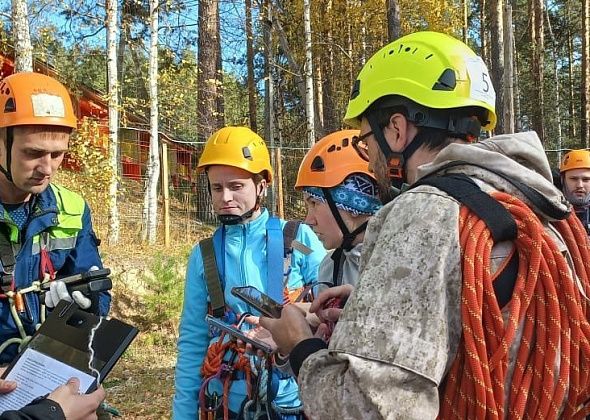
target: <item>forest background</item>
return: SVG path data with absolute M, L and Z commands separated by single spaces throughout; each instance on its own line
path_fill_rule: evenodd
M 84 121 L 70 146 L 79 171 L 61 174 L 58 181 L 83 194 L 93 207 L 96 230 L 105 240 L 101 255 L 114 273 L 114 315 L 139 326 L 143 331 L 107 381 L 108 399 L 129 419 L 169 418 L 178 320 L 182 302 L 184 264 L 191 245 L 212 231 L 205 223 L 173 225 L 164 242 L 163 205 L 179 206 L 178 200 L 169 202 L 161 177 L 161 140 L 163 132 L 171 143 L 198 150 L 210 134 L 224 125 L 247 125 L 262 135 L 273 150 L 280 149 L 281 176 L 286 186 L 292 185 L 300 159 L 312 143 L 324 135 L 340 128 L 352 82 L 367 59 L 387 42 L 407 33 L 425 29 L 445 32 L 466 41 L 487 63 L 497 94 L 498 134 L 535 129 L 541 138 L 553 165 L 558 163 L 563 150 L 590 146 L 590 0 L 106 0 L 102 2 L 83 0 L 1 0 L 0 5 L 0 54 L 14 50 L 17 70 L 32 70 L 37 62 L 47 63 L 75 95 L 85 86 L 101 94 L 109 106 L 108 121 Z M 122 127 L 130 127 L 130 115 L 140 116 L 150 134 L 150 153 L 139 183 L 121 178 L 119 135 Z M 284 200 L 291 216 L 301 215 L 295 192 L 286 187 Z M 103 139 L 95 124 L 109 126 Z M 207 208 L 206 193 L 197 199 Z M 193 213 L 185 212 L 184 217 L 195 219 Z

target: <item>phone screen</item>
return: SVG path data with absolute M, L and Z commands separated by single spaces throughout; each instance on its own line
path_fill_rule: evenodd
M 206 320 L 208 324 L 220 330 L 225 332 L 233 337 L 241 340 L 246 343 L 250 344 L 256 348 L 262 350 L 267 353 L 272 353 L 273 351 L 269 345 L 265 343 L 250 337 L 246 336 L 244 332 L 238 329 L 232 325 L 227 324 L 220 320 L 210 315 L 206 315 Z
M 247 303 L 253 306 L 263 314 L 266 316 L 273 318 L 280 318 L 283 306 L 267 295 L 252 286 L 246 286 L 242 287 L 236 287 L 232 288 L 231 293 L 245 301 Z

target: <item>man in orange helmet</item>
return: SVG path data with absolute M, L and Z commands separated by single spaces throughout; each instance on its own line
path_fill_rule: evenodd
M 102 292 L 91 300 L 79 292 L 69 293 L 64 283 L 53 279 L 101 268 L 102 264 L 98 251 L 98 241 L 92 229 L 90 209 L 81 196 L 51 182 L 61 164 L 68 147 L 70 135 L 77 125 L 70 97 L 65 87 L 55 79 L 41 74 L 24 72 L 11 75 L 0 81 L 0 365 L 10 363 L 20 348 L 36 330 L 44 318 L 46 308 L 54 308 L 61 299 L 74 301 L 82 308 L 106 316 L 110 303 L 110 293 Z M 90 409 L 86 415 L 75 408 L 89 408 L 78 395 L 78 381 L 74 380 L 52 393 L 49 397 L 60 396 L 26 408 L 31 418 L 91 418 L 105 394 L 101 388 L 94 393 Z M 52 281 L 44 298 L 40 298 L 40 282 Z M 0 385 L 4 391 L 13 389 L 14 384 Z
M 560 167 L 560 171 L 563 193 L 568 200 L 574 207 L 576 214 L 584 226 L 588 234 L 590 234 L 590 151 L 581 149 L 583 150 L 572 150 L 565 155 Z

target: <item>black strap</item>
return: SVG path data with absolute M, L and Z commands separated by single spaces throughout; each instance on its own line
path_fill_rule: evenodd
M 284 256 L 286 257 L 292 252 L 293 248 L 292 244 L 295 239 L 297 233 L 300 225 L 302 221 L 296 220 L 287 221 L 283 228 L 283 234 Z
M 14 254 L 14 250 L 9 236 L 7 226 L 0 226 L 0 260 L 2 264 L 3 272 L 0 276 L 0 287 L 4 292 L 7 287 L 11 287 L 12 283 L 13 275 L 16 263 L 16 259 Z
M 517 180 L 513 179 L 502 173 L 494 170 L 484 165 L 461 161 L 453 161 L 436 170 L 439 172 L 453 167 L 466 165 L 483 169 L 500 177 L 518 189 L 531 203 L 535 207 L 542 213 L 555 220 L 564 220 L 569 216 L 570 212 L 569 210 L 562 210 L 553 203 L 545 196 L 531 187 Z
M 225 300 L 221 280 L 219 276 L 213 242 L 213 238 L 209 237 L 200 241 L 199 245 L 201 250 L 202 259 L 204 265 L 205 277 L 209 294 L 211 310 L 214 317 L 220 318 L 224 316 L 225 310 Z
M 414 188 L 420 185 L 428 185 L 433 186 L 445 192 L 470 209 L 486 224 L 495 242 L 512 241 L 517 238 L 517 225 L 509 211 L 500 203 L 488 194 L 481 190 L 474 181 L 464 174 L 447 174 L 449 175 L 428 177 L 420 180 L 410 188 Z M 501 309 L 510 301 L 516 280 L 518 269 L 518 255 L 515 251 L 509 262 L 498 275 L 493 284 L 494 290 L 498 303 Z
M 411 186 L 412 189 L 420 185 L 431 185 L 445 192 L 452 197 L 466 206 L 478 216 L 488 227 L 495 242 L 507 241 L 516 239 L 517 235 L 517 225 L 509 211 L 496 200 L 486 193 L 481 190 L 474 181 L 464 174 L 450 174 L 450 175 L 430 177 L 422 179 Z
M 493 282 L 494 291 L 500 310 L 507 305 L 511 299 L 515 285 L 518 272 L 519 262 L 518 252 L 514 252 L 505 266 L 495 279 Z

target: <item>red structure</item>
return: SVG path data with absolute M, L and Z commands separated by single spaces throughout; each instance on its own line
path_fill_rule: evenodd
M 149 124 L 143 117 L 133 114 L 126 113 L 125 118 L 131 127 L 120 128 L 119 136 L 121 147 L 121 158 L 122 176 L 140 181 L 144 175 L 149 150 L 150 134 L 147 128 Z M 170 145 L 168 158 L 172 184 L 176 187 L 183 185 L 193 185 L 196 180 L 196 175 L 194 169 L 198 158 L 196 149 L 175 143 L 168 135 L 160 133 L 159 140 Z M 79 126 L 85 118 L 91 119 L 98 122 L 99 133 L 108 137 L 108 104 L 100 93 L 90 87 L 83 85 L 78 88 L 82 94 L 78 97 L 71 95 Z M 11 47 L 0 44 L 0 79 L 14 73 L 14 55 Z M 58 78 L 56 71 L 49 65 L 35 59 L 34 71 Z M 75 161 L 67 158 L 67 154 L 63 166 L 68 169 L 79 170 Z M 104 143 L 103 148 L 106 152 L 108 145 Z

